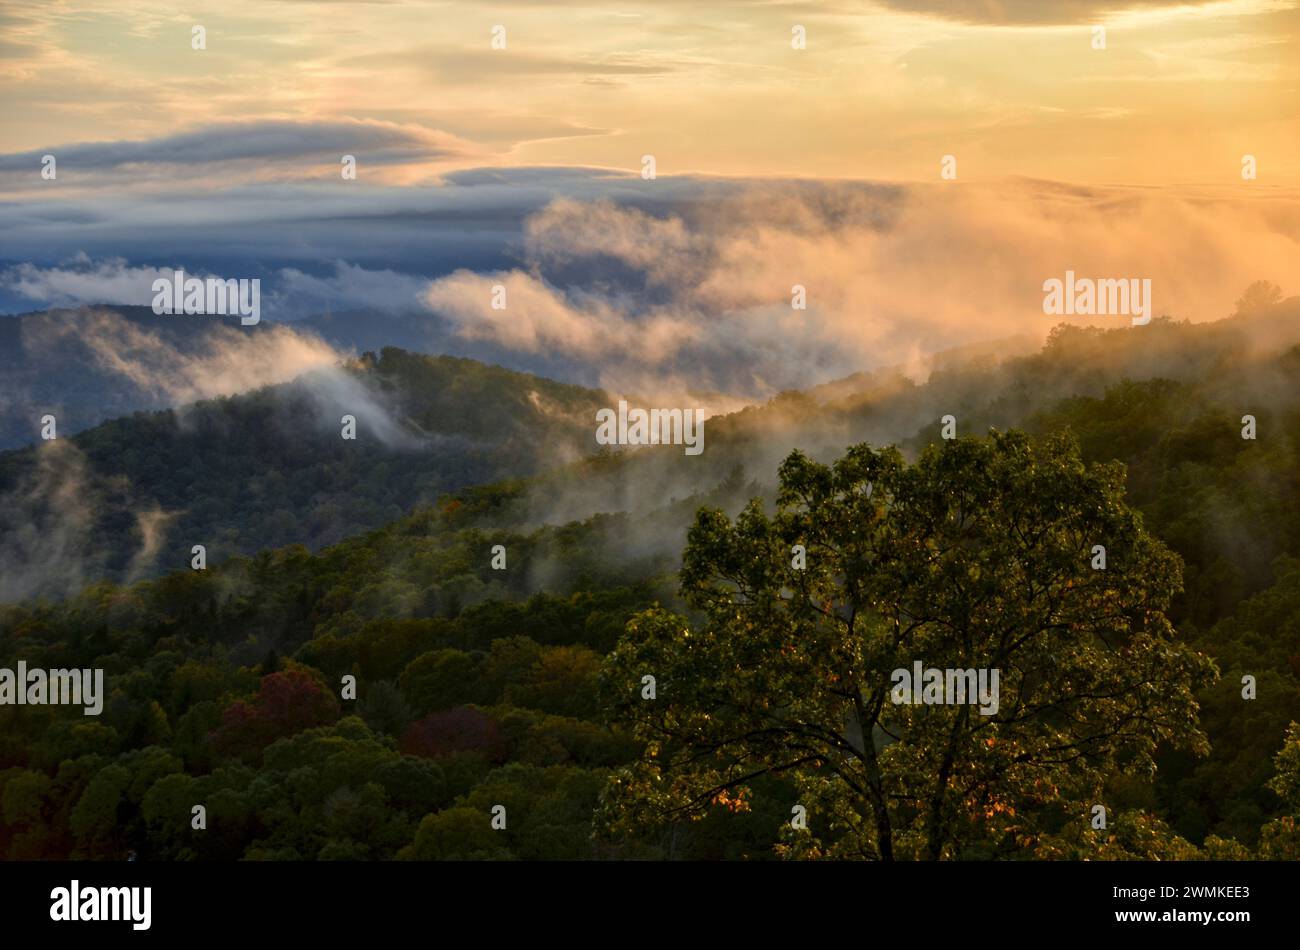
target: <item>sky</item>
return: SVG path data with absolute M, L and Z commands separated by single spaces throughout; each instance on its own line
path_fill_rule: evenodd
M 1300 14 L 1293 0 L 1230 0 L 1202 3 L 999 0 L 829 0 L 820 3 L 573 0 L 508 3 L 226 1 L 205 3 L 50 0 L 40 3 L 0 3 L 0 91 L 4 153 L 21 153 L 92 142 L 173 141 L 183 133 L 243 123 L 307 124 L 323 130 L 297 155 L 259 143 L 283 163 L 257 176 L 330 176 L 335 167 L 322 152 L 333 147 L 381 151 L 366 169 L 394 182 L 429 180 L 451 168 L 506 165 L 576 165 L 639 170 L 642 155 L 655 154 L 659 174 L 840 177 L 918 181 L 935 178 L 942 155 L 954 155 L 965 181 L 1015 176 L 1092 183 L 1222 183 L 1238 175 L 1241 154 L 1255 154 L 1268 182 L 1300 184 L 1297 120 L 1300 102 Z M 226 131 L 228 155 L 240 154 L 239 132 Z M 193 27 L 205 28 L 205 50 L 192 49 Z M 493 28 L 504 27 L 504 49 L 493 49 Z M 1105 49 L 1096 49 L 1095 26 L 1105 27 Z M 803 27 L 805 49 L 792 49 L 797 27 Z M 349 121 L 370 123 L 349 135 Z
M 824 2 L 333 2 L 224 0 L 220 2 L 0 2 L 0 313 L 85 303 L 150 303 L 152 278 L 175 267 L 223 277 L 260 277 L 271 320 L 362 307 L 423 312 L 445 340 L 508 365 L 553 366 L 575 381 L 643 391 L 708 390 L 747 400 L 969 342 L 1050 330 L 1041 308 L 1043 281 L 1065 275 L 1152 279 L 1154 311 L 1181 319 L 1220 319 L 1249 282 L 1268 278 L 1295 294 L 1300 234 L 1300 1 L 1246 0 L 1201 3 L 1004 0 L 828 0 Z M 496 285 L 511 291 L 505 315 L 487 305 Z M 791 310 L 793 285 L 807 288 L 807 311 Z M 356 180 L 340 176 L 341 156 L 356 156 Z M 57 161 L 55 179 L 40 174 L 47 154 Z

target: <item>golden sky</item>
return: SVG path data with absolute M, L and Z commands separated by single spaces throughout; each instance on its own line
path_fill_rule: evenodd
M 354 119 L 391 124 L 438 144 L 436 152 L 385 165 L 388 181 L 425 180 L 451 168 L 502 165 L 590 165 L 639 171 L 642 154 L 655 155 L 658 174 L 837 177 L 922 181 L 938 179 L 942 155 L 954 154 L 962 181 L 1025 177 L 1087 183 L 1239 184 L 1242 155 L 1256 155 L 1260 184 L 1300 185 L 1300 11 L 1295 0 L 1234 0 L 1196 4 L 1010 0 L 908 0 L 750 3 L 596 0 L 501 3 L 239 1 L 176 4 L 175 0 L 4 2 L 0 3 L 0 154 L 26 153 L 78 143 L 157 139 L 224 123 L 268 121 L 318 123 Z M 193 26 L 206 29 L 206 50 L 191 49 Z M 496 25 L 505 26 L 506 49 L 490 47 Z M 795 26 L 806 30 L 806 50 L 791 49 Z M 1094 25 L 1106 26 L 1106 49 L 1094 49 Z

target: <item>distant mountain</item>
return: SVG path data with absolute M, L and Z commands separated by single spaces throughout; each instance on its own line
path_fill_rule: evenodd
M 335 367 L 310 371 L 293 382 L 162 411 L 136 413 L 73 435 L 0 455 L 0 600 L 62 592 L 87 581 L 141 577 L 188 564 L 192 545 L 203 544 L 212 559 L 296 542 L 315 549 L 397 518 L 418 503 L 468 485 L 525 475 L 563 464 L 595 450 L 595 411 L 611 402 L 605 394 L 459 358 L 425 356 L 390 348 Z M 344 416 L 355 418 L 355 439 L 344 439 Z
M 340 354 L 311 332 L 263 322 L 241 327 L 238 317 L 156 315 L 147 307 L 98 306 L 51 310 L 0 317 L 0 449 L 30 444 L 39 438 L 42 416 L 54 415 L 59 433 L 69 435 L 109 419 L 143 409 L 160 409 L 268 383 L 288 381 L 307 369 L 336 363 Z
M 68 435 L 138 410 L 162 409 L 291 380 L 304 372 L 385 347 L 470 358 L 554 379 L 589 380 L 598 375 L 582 361 L 555 353 L 515 353 L 489 342 L 461 338 L 436 313 L 363 309 L 327 312 L 291 322 L 275 322 L 265 317 L 255 325 L 242 326 L 238 317 L 199 315 L 155 315 L 149 307 L 98 305 L 0 316 L 0 449 L 30 445 L 40 437 L 42 416 L 54 415 L 60 434 Z

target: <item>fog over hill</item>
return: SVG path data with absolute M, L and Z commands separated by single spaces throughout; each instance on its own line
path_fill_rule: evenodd
M 1297 398 L 1285 352 L 1300 341 L 1300 298 L 1278 301 L 1276 291 L 1255 289 L 1233 318 L 1199 325 L 1160 319 L 1147 326 L 1108 330 L 1061 326 L 1040 350 L 1023 338 L 962 348 L 901 367 L 860 374 L 707 420 L 704 455 L 688 456 L 679 445 L 612 451 L 595 444 L 595 412 L 636 394 L 608 394 L 450 357 L 425 357 L 396 349 L 308 371 L 292 382 L 107 422 L 73 437 L 0 455 L 0 496 L 5 500 L 0 550 L 5 599 L 65 593 L 89 581 L 150 576 L 188 563 L 191 545 L 203 543 L 213 559 L 297 542 L 314 549 L 378 526 L 458 489 L 508 479 L 526 479 L 484 513 L 484 523 L 520 530 L 579 521 L 600 513 L 626 513 L 639 521 L 625 554 L 672 558 L 680 550 L 686 526 L 702 498 L 735 510 L 754 494 L 770 493 L 778 464 L 795 448 L 826 460 L 853 443 L 898 444 L 911 454 L 938 437 L 941 417 L 952 415 L 959 436 L 1015 426 L 1047 428 L 1066 399 L 1100 399 L 1128 381 L 1164 380 L 1188 392 L 1177 411 L 1191 414 L 1200 401 L 1240 414 L 1286 413 Z M 153 358 L 173 344 L 164 330 L 149 338 L 141 331 L 139 348 L 116 363 Z M 333 351 L 316 337 L 280 337 L 273 326 L 245 339 Z M 207 338 L 211 353 L 232 345 L 224 326 L 214 323 Z M 340 438 L 340 419 L 347 413 L 358 419 L 358 441 Z M 186 383 L 178 369 L 175 381 L 159 398 L 182 396 Z
M 32 447 L 0 453 L 0 599 L 59 594 L 89 581 L 147 576 L 189 563 L 191 546 L 203 543 L 213 558 L 294 542 L 317 548 L 396 518 L 416 504 L 463 486 L 524 475 L 560 465 L 594 451 L 594 411 L 610 402 L 604 394 L 462 359 L 424 356 L 392 348 L 340 364 L 311 369 L 290 382 L 159 411 L 138 412 Z M 344 439 L 344 416 L 355 418 L 356 439 Z

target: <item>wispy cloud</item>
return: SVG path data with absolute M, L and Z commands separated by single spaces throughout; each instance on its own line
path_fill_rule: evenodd
M 66 439 L 44 442 L 36 451 L 36 463 L 20 482 L 0 497 L 0 602 L 11 602 L 35 596 L 57 596 L 82 585 L 94 572 L 91 532 L 97 498 L 88 475 L 85 455 Z
M 195 344 L 184 348 L 112 311 L 90 308 L 53 313 L 22 340 L 31 360 L 39 361 L 45 351 L 75 346 L 84 353 L 88 364 L 137 389 L 142 395 L 173 405 L 240 392 L 273 383 L 287 382 L 311 370 L 334 366 L 345 356 L 315 336 L 281 325 L 264 327 L 252 334 L 231 326 L 214 326 Z
M 1126 11 L 1175 11 L 1218 3 L 1222 5 L 1222 0 L 1053 0 L 1049 3 L 1038 0 L 912 0 L 876 0 L 880 5 L 896 12 L 919 14 L 965 23 L 999 25 L 1094 24 Z
M 154 280 L 164 277 L 170 279 L 174 273 L 173 269 L 144 266 L 132 266 L 123 258 L 92 259 L 83 252 L 55 266 L 40 266 L 30 263 L 22 263 L 0 270 L 0 288 L 47 307 L 65 307 L 86 304 L 105 304 L 135 306 L 149 306 L 153 296 L 151 289 Z
M 342 155 L 352 155 L 362 168 L 392 166 L 424 167 L 442 160 L 482 158 L 487 152 L 472 143 L 444 131 L 375 120 L 342 119 L 316 122 L 273 120 L 210 124 L 185 132 L 155 138 L 54 145 L 32 151 L 0 155 L 0 180 L 8 189 L 52 187 L 39 176 L 44 155 L 53 155 L 60 179 L 75 186 L 104 182 L 111 172 L 121 172 L 128 181 L 143 169 L 167 169 L 171 180 L 192 176 L 221 174 L 231 181 L 231 166 L 240 166 L 242 174 L 262 180 L 290 180 L 326 177 L 339 178 Z
M 465 338 L 492 341 L 508 350 L 580 357 L 607 390 L 664 392 L 684 386 L 754 399 L 871 367 L 918 362 L 927 354 L 969 342 L 1028 334 L 1042 336 L 1060 319 L 1043 315 L 1043 282 L 1071 270 L 1082 276 L 1150 279 L 1156 313 L 1197 321 L 1225 317 L 1242 288 L 1259 277 L 1283 281 L 1300 253 L 1300 195 L 1245 202 L 1225 195 L 1169 193 L 1117 188 L 1073 188 L 1023 181 L 998 187 L 882 189 L 762 183 L 687 211 L 656 215 L 606 202 L 557 201 L 528 220 L 522 268 L 481 274 L 462 271 L 434 280 L 425 300 Z M 796 284 L 806 292 L 807 310 L 791 307 Z M 506 291 L 506 309 L 494 309 L 494 287 Z M 1114 316 L 1076 320 L 1114 326 Z

